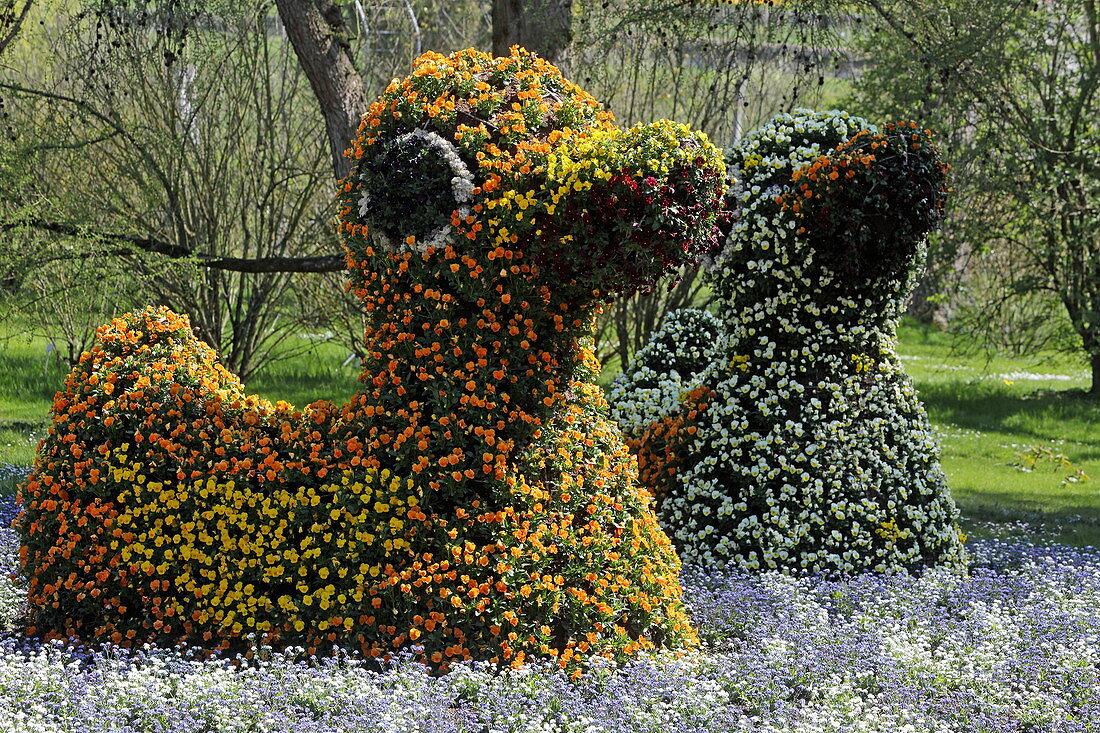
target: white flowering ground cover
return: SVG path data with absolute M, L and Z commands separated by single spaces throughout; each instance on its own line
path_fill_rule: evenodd
M 802 731 L 1041 732 L 1100 731 L 1100 551 L 989 540 L 970 547 L 973 565 L 967 576 L 936 570 L 923 576 L 864 574 L 843 580 L 721 574 L 690 567 L 683 576 L 693 617 L 704 643 L 701 650 L 680 656 L 667 654 L 592 671 L 576 682 L 544 666 L 506 672 L 472 664 L 438 677 L 407 661 L 381 668 L 353 659 L 311 659 L 291 654 L 261 654 L 263 661 L 200 660 L 179 649 L 151 649 L 135 653 L 107 648 L 83 650 L 29 642 L 15 631 L 20 610 L 19 580 L 6 577 L 16 566 L 17 541 L 7 526 L 15 508 L 4 498 L 0 519 L 0 732 L 123 732 L 410 731 L 467 733 L 524 732 Z

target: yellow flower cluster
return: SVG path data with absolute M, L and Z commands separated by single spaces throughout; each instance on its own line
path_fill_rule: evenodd
M 148 481 L 142 465 L 129 459 L 125 443 L 107 459 L 112 480 L 126 487 L 117 499 L 124 509 L 114 521 L 115 537 L 106 545 L 126 563 L 147 575 L 154 607 L 162 611 L 165 620 L 178 619 L 185 634 L 208 641 L 253 632 L 315 644 L 306 632 L 351 631 L 356 620 L 345 613 L 348 606 L 360 607 L 386 577 L 385 560 L 410 549 L 405 535 L 406 521 L 420 519 L 418 492 L 411 481 L 398 479 L 387 470 L 342 471 L 320 486 L 278 486 L 274 491 L 249 482 L 209 475 L 182 482 Z
M 902 539 L 909 537 L 911 533 L 907 530 L 903 530 L 899 528 L 895 519 L 891 519 L 881 523 L 879 528 L 875 530 L 876 534 L 889 542 L 894 543 Z
M 724 174 L 724 165 L 716 148 L 685 125 L 665 120 L 636 126 L 624 131 L 614 128 L 600 129 L 577 141 L 575 145 L 557 150 L 548 157 L 546 174 L 547 184 L 554 205 L 573 192 L 586 191 L 599 181 L 609 181 L 612 177 L 612 171 L 629 171 L 663 180 L 676 168 L 684 164 L 683 143 L 689 141 Z
M 743 372 L 747 372 L 749 368 L 749 364 L 751 357 L 748 355 L 733 355 L 728 362 L 729 366 L 734 367 Z
M 875 360 L 869 355 L 862 353 L 852 353 L 851 358 L 857 373 L 868 373 L 873 371 L 876 365 Z

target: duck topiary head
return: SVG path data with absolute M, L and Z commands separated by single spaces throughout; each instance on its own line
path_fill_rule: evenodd
M 594 302 L 649 289 L 663 274 L 700 259 L 716 247 L 725 167 L 716 148 L 701 134 L 667 120 L 620 130 L 593 97 L 562 77 L 553 65 L 517 47 L 504 59 L 469 50 L 447 56 L 427 54 L 418 60 L 411 75 L 391 85 L 369 111 L 350 152 L 357 165 L 343 184 L 341 221 L 353 262 L 368 274 L 412 267 L 420 280 L 444 280 L 476 300 L 495 287 L 515 293 L 517 281 L 572 302 Z
M 942 218 L 947 192 L 947 169 L 929 132 L 910 122 L 891 123 L 879 128 L 846 112 L 797 110 L 777 117 L 749 135 L 731 153 L 731 165 L 741 185 L 739 202 L 742 214 L 723 259 L 724 266 L 712 274 L 717 286 L 736 304 L 808 298 L 823 306 L 838 305 L 837 311 L 851 320 L 884 324 L 896 317 L 922 263 L 924 238 Z

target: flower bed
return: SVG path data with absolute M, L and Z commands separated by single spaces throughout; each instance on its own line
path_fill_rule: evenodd
M 441 677 L 408 660 L 385 665 L 338 656 L 319 660 L 276 653 L 236 666 L 227 661 L 200 661 L 174 649 L 73 651 L 55 643 L 39 644 L 11 634 L 0 638 L 0 733 L 31 731 L 209 731 L 387 731 L 400 732 L 551 731 L 564 733 L 698 731 L 1040 732 L 1100 730 L 1100 552 L 999 542 L 986 542 L 971 549 L 977 565 L 967 577 L 936 570 L 919 577 L 868 573 L 837 582 L 780 575 L 711 574 L 691 567 L 684 574 L 685 598 L 705 645 L 683 657 L 668 653 L 592 669 L 576 682 L 557 669 L 538 664 L 508 671 L 465 662 Z M 9 529 L 0 530 L 0 565 L 12 567 L 15 544 Z

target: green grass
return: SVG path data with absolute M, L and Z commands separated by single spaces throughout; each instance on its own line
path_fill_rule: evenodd
M 907 321 L 899 330 L 899 353 L 914 380 L 942 442 L 943 465 L 953 493 L 966 517 L 965 528 L 972 537 L 1022 532 L 1021 526 L 1038 538 L 1100 547 L 1100 402 L 1082 396 L 1089 383 L 1083 363 L 1066 356 L 1045 355 L 1039 360 L 956 353 L 952 336 Z M 11 334 L 0 354 L 0 463 L 30 464 L 38 441 L 44 435 L 51 401 L 64 376 L 61 366 L 46 359 L 45 342 Z M 309 349 L 295 358 L 270 364 L 245 386 L 268 399 L 284 399 L 299 407 L 321 398 L 341 403 L 357 389 L 358 364 L 343 365 L 348 353 L 336 344 L 304 339 L 287 345 Z M 1077 483 L 1065 480 L 1079 469 L 1090 477 Z M 1041 456 L 1034 466 L 1027 466 L 1020 454 Z M 0 481 L 0 494 L 12 488 Z
M 0 340 L 0 463 L 27 465 L 33 461 L 35 447 L 46 431 L 48 412 L 52 404 L 54 394 L 63 382 L 66 369 L 52 354 L 47 353 L 45 339 L 33 339 L 17 332 L 1 334 L 7 338 Z
M 294 358 L 272 362 L 259 371 L 246 385 L 247 390 L 272 400 L 285 400 L 299 408 L 318 400 L 327 400 L 339 404 L 347 401 L 357 390 L 360 367 L 358 359 L 345 366 L 349 353 L 344 347 L 332 342 L 302 340 L 298 347 L 308 349 Z
M 1100 402 L 1083 396 L 1090 383 L 1083 362 L 1063 355 L 1047 354 L 1040 359 L 1018 359 L 985 355 L 961 355 L 954 350 L 952 336 L 908 322 L 899 330 L 899 351 L 938 432 L 942 447 L 942 461 L 954 497 L 962 508 L 972 534 L 979 537 L 997 529 L 989 523 L 1027 522 L 1039 535 L 1071 544 L 1100 546 Z M 1090 477 L 1084 481 L 1072 482 L 1078 468 Z M 1041 457 L 1032 467 L 1023 457 L 1030 453 Z M 1054 456 L 1064 456 L 1065 465 Z

